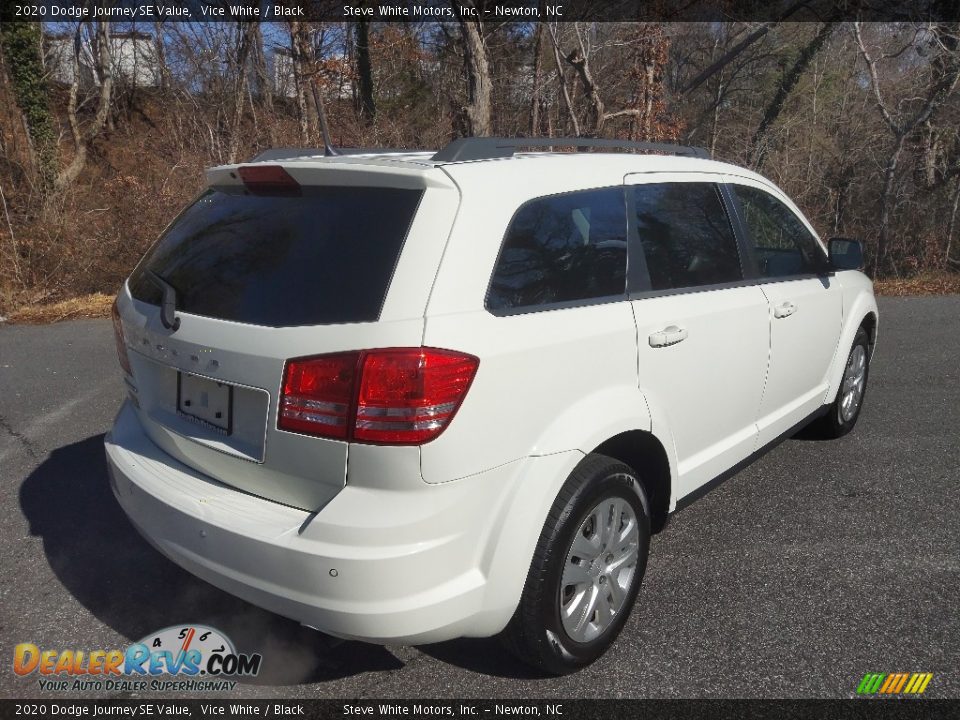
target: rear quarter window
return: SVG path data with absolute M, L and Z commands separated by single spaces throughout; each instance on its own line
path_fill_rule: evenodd
M 486 306 L 493 313 L 582 301 L 625 296 L 627 259 L 625 192 L 620 187 L 568 193 L 529 201 L 517 211 L 507 230 L 488 291 Z
M 219 319 L 276 327 L 377 321 L 405 238 L 423 193 L 419 190 L 370 187 L 304 187 L 295 195 L 252 195 L 242 187 L 209 189 L 180 215 L 139 264 L 128 282 L 132 296 L 145 302 L 159 305 L 162 293 L 147 271 L 157 274 L 176 290 L 178 311 Z

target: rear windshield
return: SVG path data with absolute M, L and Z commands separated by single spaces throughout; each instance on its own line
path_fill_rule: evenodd
M 364 187 L 304 187 L 296 196 L 250 195 L 242 188 L 209 189 L 177 219 L 143 259 L 128 281 L 133 298 L 159 306 L 163 292 L 147 271 L 151 271 L 176 289 L 176 310 L 212 318 L 277 327 L 375 321 L 379 316 L 395 265 L 422 194 L 422 190 Z

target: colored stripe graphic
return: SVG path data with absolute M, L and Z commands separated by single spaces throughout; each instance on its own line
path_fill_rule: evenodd
M 933 677 L 933 673 L 867 673 L 863 677 L 856 690 L 856 694 L 909 694 L 918 695 L 923 693 Z
M 886 679 L 878 692 L 881 694 L 885 694 L 889 692 L 891 687 L 895 684 L 896 679 L 898 678 L 898 674 L 894 673 L 887 675 Z
M 913 694 L 915 688 L 919 687 L 925 674 L 917 673 L 913 673 L 911 676 L 909 681 L 904 689 L 904 694 Z
M 887 674 L 873 673 L 869 673 L 865 675 L 857 689 L 857 694 L 871 694 L 876 693 Z

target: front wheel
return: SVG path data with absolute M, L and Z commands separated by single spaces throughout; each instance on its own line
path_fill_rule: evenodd
M 857 422 L 864 400 L 869 373 L 869 338 L 865 329 L 861 327 L 857 332 L 846 363 L 843 376 L 835 400 L 829 407 L 827 414 L 814 423 L 812 429 L 816 434 L 829 439 L 839 438 L 851 431 Z
M 632 468 L 606 456 L 591 454 L 578 464 L 559 493 L 541 533 L 518 609 L 503 635 L 508 647 L 521 659 L 550 673 L 565 674 L 586 666 L 602 655 L 617 638 L 634 604 L 646 567 L 650 534 L 649 504 L 643 487 Z

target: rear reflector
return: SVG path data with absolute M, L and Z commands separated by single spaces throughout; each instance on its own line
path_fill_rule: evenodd
M 118 308 L 117 300 L 115 299 L 111 309 L 111 313 L 113 324 L 117 352 L 120 365 L 126 374 L 132 376 L 132 370 L 130 364 L 120 316 Z
M 238 173 L 245 186 L 252 191 L 259 194 L 283 194 L 300 191 L 300 184 L 281 166 L 266 166 L 257 165 L 253 166 L 242 166 L 238 168 Z
M 279 428 L 309 434 L 378 444 L 417 445 L 433 440 L 447 427 L 463 400 L 480 363 L 476 357 L 450 351 L 427 348 L 401 348 L 337 354 L 289 361 L 286 367 L 278 423 Z

